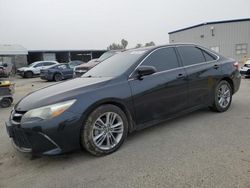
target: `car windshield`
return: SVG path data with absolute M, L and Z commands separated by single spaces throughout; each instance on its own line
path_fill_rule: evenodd
M 76 66 L 83 64 L 84 62 L 76 60 L 75 61 L 71 61 L 68 63 L 70 67 L 70 68 L 74 68 Z
M 111 51 L 110 52 L 106 52 L 99 57 L 98 60 L 100 62 L 101 62 L 116 54 L 118 52 Z
M 144 50 L 131 50 L 123 52 L 122 52 L 115 55 L 105 60 L 93 68 L 81 77 L 113 77 L 118 76 L 126 72 L 138 59 L 144 55 L 146 51 Z
M 33 67 L 35 64 L 35 62 L 30 64 L 29 63 L 28 67 Z

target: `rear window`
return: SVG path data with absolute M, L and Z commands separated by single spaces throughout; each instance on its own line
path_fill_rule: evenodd
M 179 49 L 178 50 L 181 56 L 184 66 L 187 66 L 196 64 L 204 62 L 206 62 L 205 58 L 202 51 L 198 48 L 194 46 L 181 46 L 177 48 Z
M 47 66 L 54 65 L 56 63 L 54 62 L 45 62 L 44 61 L 43 66 Z
M 202 51 L 206 61 L 207 62 L 216 60 L 216 58 L 211 54 L 203 50 Z

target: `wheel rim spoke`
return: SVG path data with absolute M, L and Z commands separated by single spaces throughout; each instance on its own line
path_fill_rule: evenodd
M 119 122 L 119 123 L 112 125 L 109 127 L 113 128 L 113 129 L 123 125 L 122 122 Z
M 106 136 L 107 146 L 109 148 L 111 148 L 110 137 L 110 135 L 108 135 Z
M 104 141 L 107 136 L 103 135 L 102 135 L 100 139 L 98 140 L 97 144 L 98 146 L 102 145 Z
M 94 137 L 94 141 L 97 141 L 100 137 L 104 136 L 104 134 L 106 133 L 102 132 L 101 133 Z
M 117 144 L 117 142 L 113 134 L 111 132 L 110 135 L 111 140 L 113 140 L 112 144 L 113 143 L 112 145 L 115 144 Z

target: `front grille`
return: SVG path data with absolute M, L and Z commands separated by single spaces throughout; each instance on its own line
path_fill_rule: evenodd
M 21 148 L 31 148 L 31 146 L 30 142 L 27 137 L 25 133 L 22 129 L 16 127 L 14 128 L 13 128 L 12 132 L 13 136 L 13 140 L 16 146 L 20 147 Z
M 14 124 L 20 124 L 22 117 L 26 112 L 24 111 L 16 111 L 14 110 L 11 115 L 11 119 Z

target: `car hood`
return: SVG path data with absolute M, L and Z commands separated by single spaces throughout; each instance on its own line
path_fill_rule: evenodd
M 23 67 L 18 69 L 19 71 L 23 71 L 29 68 L 30 67 Z
M 78 78 L 57 84 L 52 85 L 38 90 L 31 93 L 26 96 L 17 103 L 15 107 L 15 110 L 20 111 L 27 111 L 44 106 L 49 105 L 68 100 L 72 99 L 76 99 L 81 96 L 80 95 L 89 91 L 94 90 L 103 86 L 107 84 L 109 80 L 113 79 L 110 77 L 106 77 L 98 78 L 95 77 L 91 78 Z
M 101 62 L 98 61 L 96 60 L 94 61 L 92 61 L 81 65 L 74 67 L 77 68 L 89 68 L 93 67 Z

